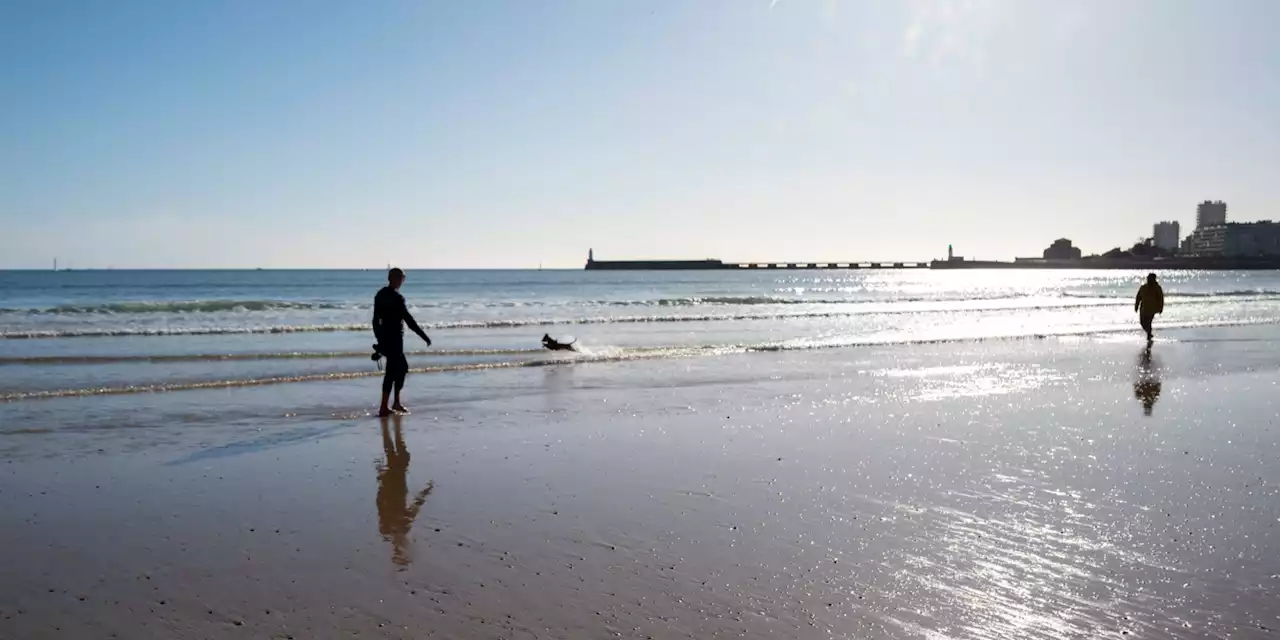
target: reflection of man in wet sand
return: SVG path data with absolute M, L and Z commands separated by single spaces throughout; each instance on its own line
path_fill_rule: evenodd
M 395 564 L 405 566 L 410 563 L 408 533 L 422 506 L 433 487 L 431 482 L 413 498 L 412 504 L 408 503 L 407 473 L 410 457 L 403 439 L 401 425 L 402 416 L 394 415 L 389 418 L 394 421 L 394 442 L 388 428 L 388 418 L 382 418 L 381 426 L 386 466 L 376 461 L 378 487 L 376 500 L 379 520 L 379 530 L 384 539 L 392 544 L 392 559 Z
M 1140 353 L 1137 378 L 1133 386 L 1135 398 L 1142 402 L 1145 416 L 1151 416 L 1156 402 L 1161 391 L 1161 382 L 1159 378 L 1158 364 L 1153 364 L 1151 345 L 1149 345 Z

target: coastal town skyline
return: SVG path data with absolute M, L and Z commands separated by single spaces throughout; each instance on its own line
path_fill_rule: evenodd
M 1174 217 L 1153 223 L 1151 235 L 1137 237 L 1133 244 L 1121 241 L 1107 249 L 1087 252 L 1066 235 L 1058 237 L 1037 257 L 1027 250 L 1011 258 L 989 258 L 994 261 L 1011 259 L 1016 261 L 1063 260 L 1100 257 L 1109 252 L 1123 251 L 1131 245 L 1136 246 L 1145 242 L 1170 256 L 1174 255 L 1207 257 L 1229 255 L 1225 241 L 1230 227 L 1238 227 L 1240 232 L 1246 234 L 1246 246 L 1252 247 L 1260 242 L 1267 243 L 1265 250 L 1254 249 L 1250 257 L 1280 257 L 1280 222 L 1268 218 L 1241 221 L 1229 219 L 1227 202 L 1220 200 L 1205 200 L 1197 204 L 1191 234 L 1184 237 L 1180 234 L 1181 221 Z M 744 265 L 827 264 L 834 266 L 861 262 L 872 265 L 905 262 L 909 264 L 925 264 L 931 262 L 964 262 L 966 257 L 955 253 L 955 245 L 948 245 L 945 256 L 894 258 L 877 257 L 864 259 L 847 256 L 798 263 L 794 260 L 751 259 L 735 261 Z M 703 260 L 720 262 L 717 258 L 684 256 L 680 258 L 661 258 L 657 259 L 695 262 Z M 53 257 L 53 270 L 74 268 L 74 261 L 59 263 L 59 258 Z M 653 257 L 621 256 L 622 260 L 649 260 Z M 594 247 L 588 250 L 588 265 L 594 260 Z M 1202 236 L 1206 231 L 1212 236 L 1208 247 Z M 80 269 L 101 269 L 105 267 L 80 265 Z M 578 268 L 574 266 L 554 265 L 550 268 Z M 543 269 L 547 266 L 540 262 L 536 268 Z M 431 268 L 454 268 L 446 265 Z M 490 267 L 502 269 L 522 267 Z M 293 268 L 324 268 L 303 266 Z M 113 264 L 106 269 L 117 268 Z M 43 267 L 25 267 L 39 269 Z

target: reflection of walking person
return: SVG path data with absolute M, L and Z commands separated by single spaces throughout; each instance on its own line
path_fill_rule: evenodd
M 425 488 L 415 495 L 411 505 L 408 501 L 407 472 L 411 456 L 404 442 L 401 427 L 401 416 L 394 414 L 394 441 L 388 429 L 388 419 L 383 417 L 381 426 L 385 460 L 385 464 L 375 462 L 378 486 L 376 501 L 378 513 L 380 534 L 392 545 L 392 560 L 396 565 L 407 566 L 410 562 L 408 533 L 427 497 L 433 489 L 433 483 L 428 482 Z
M 1148 344 L 1140 354 L 1138 366 L 1137 377 L 1133 385 L 1135 398 L 1143 404 L 1145 416 L 1152 416 L 1153 408 L 1161 392 L 1162 385 L 1160 380 L 1158 362 L 1153 362 L 1152 347 Z
M 394 412 L 407 413 L 400 396 L 409 368 L 404 352 L 403 335 L 406 324 L 430 346 L 432 341 L 419 326 L 408 311 L 404 298 L 398 291 L 405 279 L 405 273 L 397 267 L 388 272 L 388 286 L 378 291 L 375 297 L 372 324 L 375 337 L 378 341 L 377 351 L 388 359 L 384 376 L 379 416 L 387 416 Z M 388 402 L 394 389 L 394 405 L 389 407 Z
M 1162 287 L 1157 283 L 1155 273 L 1147 275 L 1147 282 L 1139 288 L 1135 301 L 1135 312 L 1139 312 L 1140 324 L 1147 335 L 1148 341 L 1153 340 L 1152 322 L 1156 314 L 1162 314 L 1164 303 Z

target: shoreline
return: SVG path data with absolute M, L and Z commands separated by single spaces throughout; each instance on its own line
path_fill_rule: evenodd
M 368 379 L 383 376 L 381 371 L 368 367 L 365 351 L 343 352 L 286 352 L 136 356 L 35 356 L 0 359 L 0 367 L 51 366 L 67 368 L 100 365 L 168 367 L 169 373 L 158 373 L 128 385 L 101 384 L 85 387 L 16 386 L 12 391 L 0 392 L 0 405 L 61 399 L 224 390 Z M 572 352 L 549 352 L 542 349 L 483 349 L 455 351 L 416 351 L 407 355 L 431 363 L 424 366 L 412 359 L 410 374 L 432 376 L 522 368 L 567 367 L 614 363 L 634 363 L 649 360 L 671 360 L 717 358 L 773 352 L 813 352 L 1011 341 L 1122 337 L 1136 333 L 1137 328 L 1127 323 L 1104 327 L 1094 326 L 1045 332 L 1029 329 L 987 335 L 854 337 L 818 341 L 797 339 L 747 344 L 731 341 L 718 344 L 652 346 L 611 346 Z M 1157 326 L 1158 332 L 1174 332 L 1229 330 L 1265 333 L 1280 324 L 1276 319 L 1203 322 L 1168 322 Z M 241 377 L 187 378 L 175 374 L 185 367 L 202 368 L 210 365 L 233 366 L 242 371 L 263 368 L 263 373 Z M 303 371 L 273 370 L 267 367 L 315 365 L 320 362 L 359 363 L 360 367 Z

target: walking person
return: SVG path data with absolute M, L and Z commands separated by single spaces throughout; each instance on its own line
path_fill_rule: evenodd
M 1135 301 L 1135 312 L 1139 313 L 1140 325 L 1147 335 L 1148 343 L 1153 340 L 1152 323 L 1155 315 L 1163 313 L 1164 298 L 1161 286 L 1157 283 L 1155 273 L 1149 273 L 1146 282 L 1139 288 Z
M 375 297 L 372 324 L 374 335 L 378 342 L 376 350 L 387 359 L 383 382 L 379 416 L 388 416 L 394 413 L 408 413 L 401 401 L 401 392 L 409 369 L 403 342 L 405 324 L 430 346 L 432 341 L 416 322 L 408 310 L 404 298 L 398 291 L 406 278 L 404 272 L 397 267 L 388 271 L 388 286 L 379 290 Z M 394 389 L 394 403 L 389 407 L 388 402 Z

